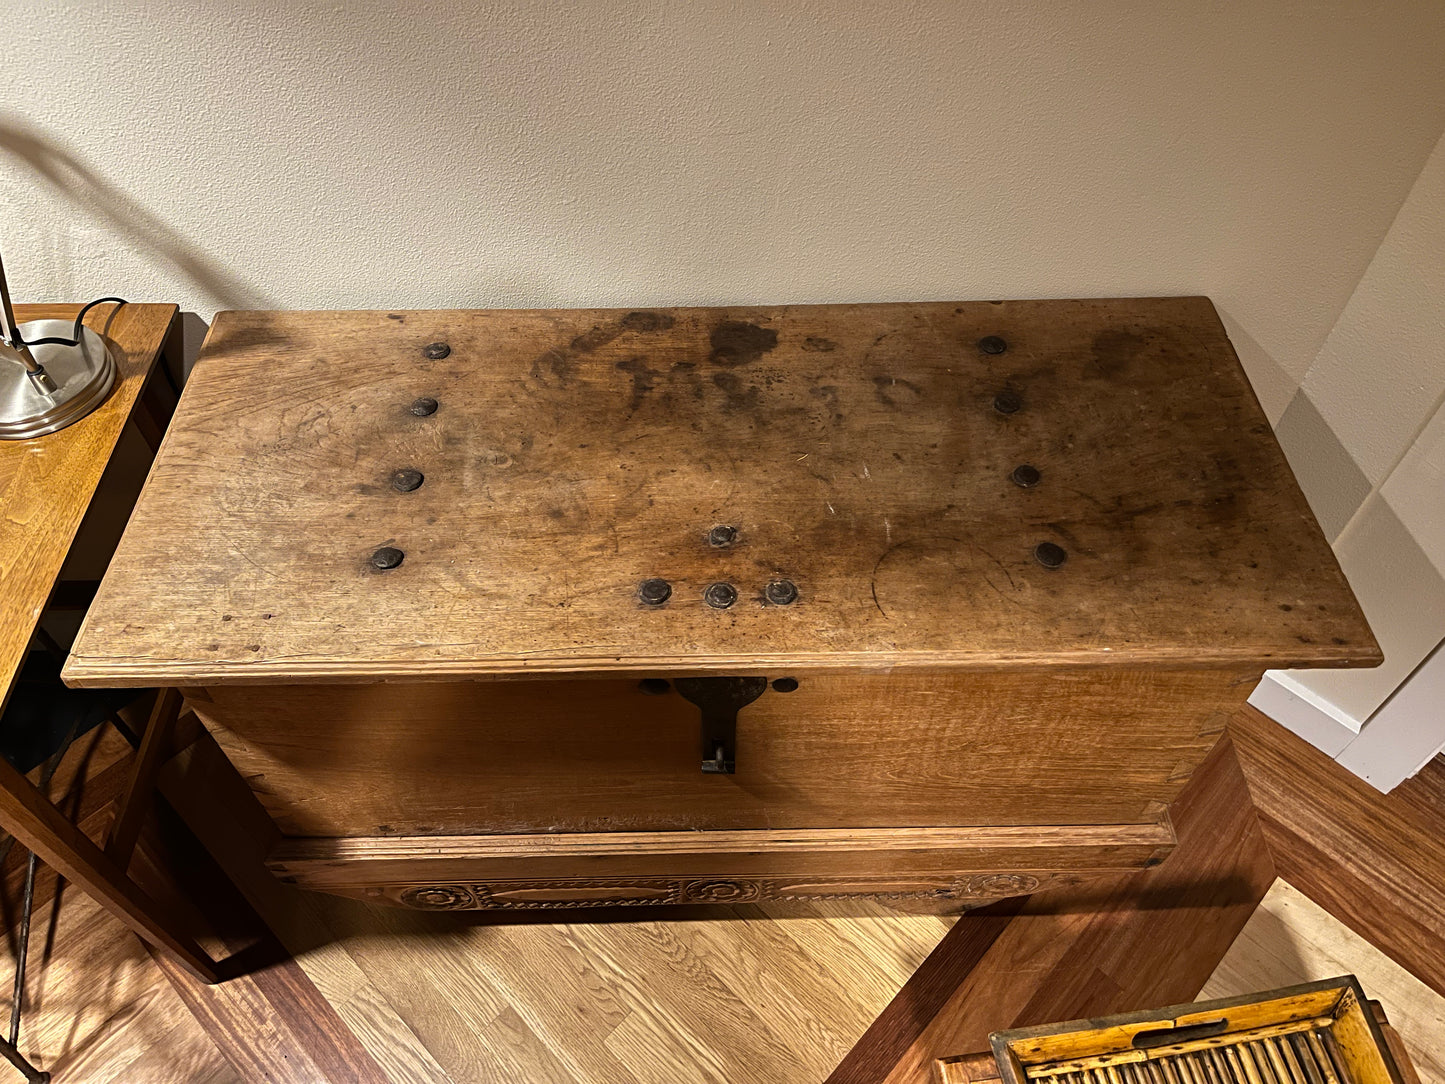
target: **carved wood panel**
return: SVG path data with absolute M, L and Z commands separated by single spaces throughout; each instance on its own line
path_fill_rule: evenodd
M 574 879 L 495 881 L 488 882 L 373 886 L 362 890 L 365 897 L 423 910 L 554 909 L 608 906 L 634 906 L 840 899 L 996 899 L 1031 893 L 1046 885 L 1077 878 L 1059 874 L 1011 872 L 952 877 L 944 876 L 881 881 L 852 878 L 771 878 L 767 879 L 705 878 L 678 879 L 670 878 Z

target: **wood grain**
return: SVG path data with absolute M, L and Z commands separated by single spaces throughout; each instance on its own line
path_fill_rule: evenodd
M 699 711 L 679 695 L 650 696 L 620 678 L 412 685 L 212 687 L 188 700 L 285 834 L 296 836 L 381 836 L 985 825 L 1152 824 L 1221 734 L 1229 713 L 1244 700 L 1255 676 L 1226 670 L 1172 671 L 1069 670 L 1027 675 L 1013 673 L 805 676 L 793 693 L 767 692 L 738 716 L 737 775 L 705 775 L 698 768 Z
M 123 429 L 154 368 L 176 312 L 175 305 L 131 304 L 119 307 L 101 306 L 88 314 L 85 325 L 106 338 L 117 367 L 115 385 L 106 400 L 92 414 L 56 433 L 21 441 L 0 441 L 0 711 L 7 699 L 15 675 L 29 647 L 31 636 Z M 18 305 L 15 312 L 20 321 L 62 318 L 74 320 L 79 305 Z
M 1346 974 L 1354 974 L 1367 994 L 1385 1005 L 1391 1023 L 1402 1039 L 1407 1058 L 1427 1084 L 1445 1084 L 1445 1052 L 1438 1040 L 1445 1032 L 1445 999 L 1284 879 L 1276 881 L 1200 993 L 1204 999 L 1232 996 Z
M 1280 875 L 1438 992 L 1445 995 L 1445 921 L 1440 904 L 1445 875 L 1445 764 L 1436 762 L 1386 796 L 1281 726 L 1249 707 L 1231 718 L 1230 729 Z
M 175 915 L 141 890 L 107 854 L 59 812 L 34 785 L 0 757 L 0 822 L 21 844 L 39 856 L 41 860 L 108 907 L 143 940 L 168 950 L 190 971 L 205 982 L 216 982 L 218 977 L 214 961 L 178 925 Z
M 146 488 L 65 672 L 72 685 L 119 685 L 415 679 L 542 672 L 924 667 L 1375 665 L 1381 656 L 1207 299 L 1199 297 L 655 310 L 219 313 Z M 701 593 L 714 580 L 734 583 L 741 598 L 727 611 L 705 606 Z M 654 576 L 673 584 L 665 606 L 641 606 L 637 585 Z M 766 604 L 763 586 L 778 578 L 798 585 L 796 604 Z M 400 567 L 379 573 L 368 562 L 381 545 L 405 551 Z M 1033 555 L 1041 541 L 1064 547 L 1068 562 L 1048 570 Z M 389 481 L 403 467 L 423 472 L 421 488 L 399 493 Z M 1030 489 L 1009 481 L 1021 462 L 1042 472 Z M 709 546 L 710 527 L 735 526 L 733 545 Z M 419 396 L 442 404 L 426 417 L 408 409 Z M 150 570 L 165 566 L 171 590 L 155 592 Z M 1003 336 L 1006 352 L 984 353 L 979 338 Z M 433 340 L 451 348 L 440 361 L 422 356 Z M 1019 398 L 1012 414 L 994 408 L 1003 392 Z
M 905 1034 L 870 1033 L 829 1078 L 829 1084 L 932 1084 L 935 1060 L 985 1050 L 990 1031 L 1183 1002 L 1195 997 L 1274 879 L 1274 871 L 1230 742 L 1222 741 L 1170 810 L 1180 843 L 1163 866 L 1099 884 L 1034 895 L 967 973 L 953 973 L 953 993 L 932 1017 L 902 1022 Z M 880 1076 L 868 1042 L 904 1050 Z M 969 916 L 962 917 L 949 937 L 967 937 Z M 950 958 L 940 947 L 937 967 L 951 969 Z
M 52 1072 L 58 1084 L 68 1081 L 98 1082 L 119 1081 L 153 1084 L 237 1084 L 258 1079 L 238 1072 L 223 1057 L 125 925 L 82 892 L 70 888 L 53 900 L 36 903 L 20 1049 L 36 1066 Z M 9 992 L 13 978 L 13 956 L 0 952 L 0 981 Z
M 140 746 L 117 810 L 116 818 L 105 844 L 105 853 L 123 871 L 127 868 L 146 816 L 154 801 L 155 778 L 167 749 L 173 726 L 181 709 L 182 699 L 178 689 L 165 689 L 159 691 L 142 736 Z
M 473 922 L 477 916 L 407 911 L 296 891 L 267 875 L 260 862 L 276 830 L 217 748 L 204 735 L 163 772 L 162 785 L 297 957 L 298 963 L 392 1080 L 433 1082 L 533 1079 L 563 1082 L 693 1079 L 708 1065 L 718 1079 L 766 1079 L 776 1084 L 815 1083 L 853 1042 L 948 928 L 949 919 L 927 914 L 899 914 L 869 903 L 745 904 L 685 914 L 648 912 L 646 921 L 617 922 L 623 912 L 597 909 L 566 914 L 563 922 Z
M 1146 825 L 740 831 L 292 840 L 272 850 L 267 867 L 285 881 L 310 889 L 428 909 L 544 908 L 846 898 L 986 900 L 1024 894 L 1098 875 L 1139 868 L 1162 861 L 1175 840 L 1167 821 Z

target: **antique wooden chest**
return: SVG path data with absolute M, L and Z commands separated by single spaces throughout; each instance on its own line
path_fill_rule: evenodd
M 1165 811 L 1266 667 L 1374 665 L 1380 652 L 1299 490 L 1207 298 L 646 310 L 221 313 L 216 320 L 144 492 L 65 671 L 75 686 L 177 686 L 283 832 L 271 869 L 312 889 L 431 908 L 512 908 L 850 896 L 992 898 L 1095 872 L 1158 862 L 1174 841 Z

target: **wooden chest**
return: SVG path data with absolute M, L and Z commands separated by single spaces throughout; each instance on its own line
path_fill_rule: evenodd
M 1155 863 L 1174 841 L 1165 811 L 1266 667 L 1375 665 L 1381 655 L 1271 433 L 1208 299 L 1169 298 L 647 310 L 221 313 L 217 318 L 129 527 L 65 671 L 75 686 L 177 686 L 284 833 L 270 866 L 309 888 L 430 908 L 513 908 L 848 896 L 992 898 L 1095 872 Z

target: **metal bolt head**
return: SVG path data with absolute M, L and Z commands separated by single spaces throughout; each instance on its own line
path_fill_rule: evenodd
M 736 527 L 729 525 L 718 525 L 711 528 L 708 534 L 708 542 L 711 546 L 720 548 L 728 546 L 735 542 L 738 536 L 738 531 Z
M 1034 551 L 1035 559 L 1044 567 L 1050 569 L 1056 569 L 1062 566 L 1067 559 L 1067 552 L 1061 547 L 1055 543 L 1046 541 L 1038 544 Z
M 649 695 L 666 695 L 671 689 L 671 684 L 667 679 L 655 678 L 647 678 L 638 681 L 638 689 L 643 693 Z
M 738 596 L 737 590 L 730 583 L 718 582 L 709 585 L 704 592 L 704 601 L 713 608 L 724 609 L 731 607 L 736 601 Z
M 419 417 L 429 416 L 435 413 L 439 405 L 436 399 L 428 397 L 421 397 L 412 402 L 409 409 L 412 414 Z
M 979 350 L 983 353 L 991 355 L 996 355 L 1004 353 L 1008 347 L 1006 340 L 996 335 L 990 335 L 979 339 L 977 345 Z
M 994 409 L 1001 414 L 1010 415 L 1019 411 L 1023 405 L 1019 393 L 1006 389 L 996 394 L 993 403 Z
M 426 358 L 433 360 L 438 360 L 446 358 L 452 352 L 449 344 L 442 342 L 434 342 L 426 345 L 423 349 L 423 353 Z
M 1041 479 L 1041 472 L 1030 464 L 1021 464 L 1015 468 L 1011 474 L 1011 480 L 1018 486 L 1024 488 L 1030 488 L 1038 484 Z
M 416 469 L 407 468 L 396 471 L 392 476 L 391 481 L 393 488 L 400 492 L 411 492 L 419 488 L 424 480 L 424 475 Z
M 789 605 L 797 600 L 798 594 L 797 586 L 791 581 L 783 579 L 771 581 L 766 585 L 764 593 L 767 601 L 773 604 L 783 606 Z
M 671 597 L 672 589 L 668 581 L 658 578 L 649 578 L 640 584 L 638 590 L 638 596 L 643 603 L 654 606 L 662 605 Z
M 783 677 L 772 680 L 772 687 L 774 691 L 782 693 L 787 693 L 798 690 L 799 684 L 797 678 L 787 677 Z
M 370 559 L 372 567 L 379 571 L 385 571 L 397 568 L 404 562 L 404 552 L 396 547 L 380 547 L 374 552 Z

